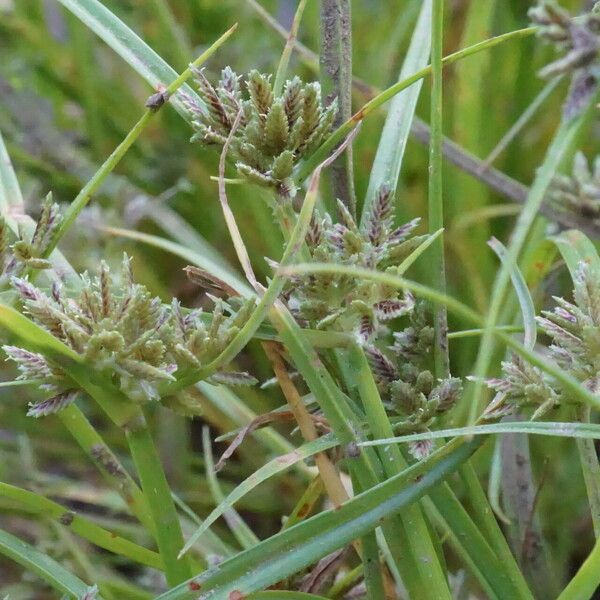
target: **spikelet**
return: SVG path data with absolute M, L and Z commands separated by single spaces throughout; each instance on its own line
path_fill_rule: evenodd
M 208 114 L 190 107 L 194 115 L 193 122 L 195 133 L 191 140 L 220 147 L 225 144 L 236 116 L 242 109 L 242 118 L 231 139 L 228 156 L 235 164 L 239 174 L 253 183 L 273 189 L 281 201 L 288 201 L 295 197 L 297 187 L 293 180 L 293 172 L 297 164 L 316 149 L 331 131 L 337 110 L 337 103 L 333 101 L 327 109 L 322 108 L 319 83 L 303 84 L 298 77 L 286 82 L 282 94 L 275 98 L 269 76 L 254 70 L 249 73 L 245 85 L 249 99 L 245 99 L 237 75 L 228 67 L 222 71 L 221 79 L 216 88 L 211 85 L 201 71 L 194 71 L 200 95 L 208 107 Z

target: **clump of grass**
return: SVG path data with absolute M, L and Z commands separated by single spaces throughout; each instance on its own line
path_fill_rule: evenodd
M 20 141 L 15 127 L 0 117 L 28 197 L 40 181 L 76 198 L 63 214 L 50 195 L 41 203 L 37 224 L 25 214 L 23 193 L 2 137 L 0 141 L 0 324 L 7 359 L 5 383 L 16 402 L 0 406 L 2 468 L 0 554 L 31 574 L 1 592 L 35 598 L 46 586 L 77 600 L 130 598 L 240 600 L 486 598 L 527 600 L 556 597 L 562 600 L 589 597 L 600 583 L 592 537 L 600 537 L 600 466 L 594 445 L 599 397 L 600 260 L 593 243 L 578 231 L 561 232 L 552 238 L 572 276 L 574 290 L 546 276 L 558 268 L 540 213 L 586 219 L 597 234 L 598 176 L 575 147 L 595 118 L 600 22 L 596 8 L 574 18 L 555 1 L 542 0 L 528 12 L 535 27 L 512 31 L 443 57 L 446 28 L 458 23 L 441 0 L 408 3 L 418 20 L 410 40 L 402 22 L 363 29 L 378 49 L 377 61 L 395 64 L 397 48 L 408 49 L 399 81 L 380 93 L 352 75 L 350 5 L 325 4 L 323 24 L 303 19 L 305 3 L 300 2 L 289 34 L 252 0 L 249 5 L 287 39 L 272 85 L 271 55 L 256 56 L 253 28 L 244 21 L 230 44 L 232 62 L 261 64 L 242 78 L 228 65 L 217 82 L 203 64 L 233 33 L 233 27 L 178 76 L 159 54 L 183 56 L 196 40 L 195 24 L 208 22 L 205 6 L 157 1 L 126 13 L 145 27 L 155 52 L 98 0 L 59 0 L 82 24 L 49 7 L 40 15 L 25 1 L 8 9 L 9 55 L 26 64 L 33 46 L 37 61 L 49 61 L 53 69 L 31 65 L 64 122 L 81 130 L 81 139 L 64 136 L 29 111 L 37 140 L 57 139 L 79 160 L 56 163 Z M 494 47 L 500 56 L 489 54 L 490 95 L 527 113 L 516 130 L 531 127 L 534 149 L 504 132 L 511 124 L 499 114 L 484 132 L 465 131 L 460 139 L 511 139 L 515 158 L 497 166 L 524 180 L 540 167 L 530 190 L 499 170 L 490 172 L 460 146 L 444 141 L 444 107 L 463 103 L 444 91 L 443 66 Z M 535 124 L 525 98 L 534 97 L 533 64 L 515 59 L 513 44 L 535 32 L 562 54 L 538 74 L 572 79 L 560 119 L 552 112 Z M 106 86 L 88 70 L 97 48 L 82 27 L 86 24 L 154 86 L 141 117 L 130 130 L 129 107 L 141 100 L 125 80 Z M 496 205 L 488 193 L 472 203 L 458 238 L 448 206 L 457 190 L 477 191 L 443 176 L 443 155 L 524 207 Z M 88 250 L 64 241 L 93 194 L 96 201 L 95 255 L 104 257 L 88 275 L 72 268 Z M 502 261 L 498 271 L 472 276 L 487 249 L 464 225 L 485 220 L 500 238 L 508 230 L 491 219 L 516 216 L 507 249 L 496 238 L 489 243 Z M 505 25 L 513 22 L 512 8 L 500 4 L 493 12 L 475 1 L 465 6 L 466 40 L 476 31 L 492 30 L 494 12 Z M 430 75 L 428 164 L 406 143 Z M 319 28 L 323 58 L 323 89 L 290 57 L 293 48 L 312 70 L 318 58 L 297 40 Z M 587 539 L 550 543 L 583 516 L 591 522 Z M 192 129 L 192 140 L 220 151 L 217 192 L 210 153 L 197 156 L 186 142 Z M 145 206 L 137 231 L 129 230 L 117 203 Z M 507 433 L 494 455 L 481 452 L 474 470 L 470 459 L 489 438 Z M 368 78 L 374 63 L 355 51 L 355 71 Z M 393 97 L 393 107 L 380 136 L 375 115 Z M 558 518 L 547 508 L 559 503 L 586 511 Z M 475 116 L 486 113 L 485 99 L 476 95 L 465 100 Z M 61 44 L 40 46 L 47 18 Z M 561 466 L 536 480 L 546 454 Z M 529 454 L 523 436 L 550 436 Z M 590 557 L 576 573 L 562 568 L 587 553 Z M 322 171 L 333 166 L 332 189 L 320 185 Z M 229 439 L 231 444 L 215 467 L 212 452 Z M 368 192 L 356 211 L 354 181 Z M 87 456 L 105 480 L 97 480 L 81 462 Z M 24 403 L 43 423 L 21 419 Z M 235 166 L 239 178 L 225 179 L 226 160 Z M 561 285 L 547 311 L 546 291 Z M 275 384 L 258 389 L 252 373 Z M 134 241 L 125 254 L 117 236 Z M 575 153 L 571 175 L 560 172 Z M 423 217 L 429 233 L 415 236 Z M 358 92 L 352 117 L 350 89 Z M 194 443 L 202 422 L 202 449 Z M 169 104 L 185 119 L 171 119 Z M 475 297 L 483 315 L 467 305 Z M 560 445 L 552 437 L 578 438 Z M 359 138 L 356 125 L 369 119 Z M 489 477 L 489 499 L 481 484 Z

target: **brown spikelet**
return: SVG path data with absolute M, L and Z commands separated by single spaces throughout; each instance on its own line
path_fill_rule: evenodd
M 110 314 L 112 306 L 111 305 L 110 278 L 108 265 L 102 260 L 100 268 L 100 282 L 101 302 L 102 306 L 101 310 L 104 317 L 108 316 Z
M 205 76 L 202 69 L 194 69 L 194 74 L 202 98 L 206 103 L 213 119 L 228 131 L 231 125 L 227 112 L 220 99 L 216 91 Z
M 265 118 L 273 102 L 273 94 L 271 85 L 269 81 L 270 77 L 262 74 L 255 70 L 254 70 L 249 73 L 247 87 L 253 104 L 258 114 Z
M 366 345 L 364 349 L 366 356 L 376 378 L 379 383 L 390 383 L 398 378 L 398 374 L 394 365 L 379 349 L 371 345 Z

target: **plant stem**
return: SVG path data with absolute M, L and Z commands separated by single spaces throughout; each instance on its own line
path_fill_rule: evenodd
M 397 94 L 421 79 L 431 74 L 432 69 L 431 65 L 420 70 L 409 77 L 391 86 L 366 103 L 362 108 L 335 130 L 312 156 L 300 166 L 296 175 L 297 180 L 302 181 L 312 173 L 317 165 L 322 162 L 345 136 L 349 134 L 357 124 Z M 537 27 L 528 27 L 494 37 L 444 57 L 442 63 L 446 66 L 472 55 L 508 41 L 530 36 L 537 31 Z
M 295 45 L 298 31 L 304 10 L 306 6 L 307 0 L 300 0 L 297 7 L 292 26 L 287 36 L 287 40 L 278 65 L 273 86 L 273 92 L 275 97 L 277 97 L 281 94 L 287 71 L 291 54 Z
M 17 504 L 16 510 L 23 511 L 51 519 L 57 523 L 68 528 L 78 535 L 96 545 L 109 551 L 128 558 L 139 563 L 159 570 L 163 569 L 162 561 L 159 555 L 95 524 L 90 520 L 49 499 L 30 491 L 0 481 L 0 497 L 9 499 Z
M 577 439 L 577 445 L 580 457 L 581 465 L 588 497 L 588 501 L 596 540 L 600 539 L 600 466 L 594 441 L 590 439 Z M 590 423 L 590 407 L 584 406 L 578 410 L 578 420 L 583 423 Z
M 321 0 L 321 28 L 320 79 L 325 105 L 329 105 L 337 97 L 338 111 L 333 125 L 338 128 L 352 116 L 352 50 L 351 7 L 350 0 Z M 355 218 L 356 216 L 356 201 L 353 177 L 352 147 L 348 146 L 344 155 L 340 156 L 332 166 L 331 177 L 334 197 L 343 201 Z
M 428 530 L 422 510 L 418 503 L 406 508 L 402 516 L 407 534 L 407 541 L 412 553 L 417 557 L 417 565 L 422 581 L 430 591 L 433 597 L 442 599 L 450 596 L 445 574 L 440 564 Z M 361 348 L 355 346 L 350 352 L 350 360 L 354 363 L 357 373 L 356 380 L 371 433 L 375 438 L 385 438 L 393 436 L 393 430 L 386 413 L 370 368 Z M 393 477 L 409 467 L 396 444 L 377 449 L 386 477 Z
M 58 412 L 57 416 L 86 454 L 98 468 L 108 483 L 117 490 L 133 513 L 150 533 L 155 534 L 154 522 L 145 498 L 141 490 L 82 412 L 74 403 Z
M 163 471 L 157 451 L 150 435 L 144 415 L 140 408 L 137 419 L 129 425 L 126 431 L 126 436 L 137 471 L 141 481 L 142 489 L 149 505 L 156 529 L 156 539 L 160 554 L 164 563 L 167 581 L 170 586 L 174 586 L 190 577 L 192 573 L 188 557 L 178 560 L 177 555 L 183 546 L 184 542 L 180 524 L 169 486 Z
M 429 232 L 433 233 L 444 227 L 442 176 L 442 112 L 443 92 L 442 69 L 443 21 L 443 10 L 444 0 L 433 0 L 431 34 L 432 38 L 431 49 L 432 84 L 431 93 L 431 136 L 429 158 Z M 435 333 L 434 354 L 435 374 L 437 378 L 443 378 L 449 375 L 447 308 L 443 305 L 436 305 L 433 312 Z M 430 271 L 429 271 L 433 287 L 445 294 L 446 288 L 444 246 L 443 238 L 440 238 L 433 243 Z

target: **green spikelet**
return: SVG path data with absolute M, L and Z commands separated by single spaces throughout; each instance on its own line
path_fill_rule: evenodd
M 270 81 L 270 77 L 262 74 L 255 70 L 253 70 L 249 73 L 247 85 L 250 96 L 255 109 L 259 115 L 266 116 L 270 109 L 273 102 L 273 93 Z
M 304 148 L 308 143 L 312 134 L 317 128 L 319 124 L 321 116 L 320 97 L 320 86 L 315 83 L 305 85 L 305 95 L 302 115 L 303 121 L 302 140 L 300 148 Z
M 337 99 L 331 103 L 331 104 L 322 114 L 318 125 L 306 142 L 305 149 L 306 154 L 310 154 L 318 148 L 324 140 L 327 134 L 331 131 L 334 120 L 338 110 Z
M 265 149 L 270 156 L 277 156 L 284 150 L 288 141 L 289 132 L 288 123 L 282 100 L 277 100 L 272 105 L 268 113 L 265 125 Z
M 273 162 L 272 171 L 272 177 L 277 180 L 283 180 L 291 176 L 292 172 L 293 172 L 294 158 L 293 152 L 286 150 L 279 155 Z
M 298 76 L 293 78 L 293 79 L 286 82 L 284 90 L 283 101 L 285 111 L 288 121 L 289 128 L 291 128 L 301 115 L 304 103 L 304 92 L 301 81 Z
M 231 124 L 241 108 L 243 116 L 231 138 L 228 159 L 235 163 L 240 174 L 254 183 L 274 189 L 280 202 L 289 202 L 295 195 L 297 186 L 291 177 L 297 163 L 319 146 L 331 130 L 337 107 L 335 102 L 325 110 L 321 105 L 320 87 L 318 83 L 303 84 L 297 76 L 285 83 L 283 93 L 275 99 L 270 82 L 270 76 L 251 71 L 247 78 L 246 86 L 250 99 L 244 99 L 239 86 L 238 77 L 231 69 L 225 68 L 216 89 L 211 86 L 201 72 L 196 74 L 200 94 L 209 107 L 209 116 L 197 110 L 192 124 L 196 132 L 191 140 L 223 147 L 231 130 Z M 222 114 L 226 114 L 229 123 L 227 127 Z
M 267 186 L 271 186 L 276 183 L 274 179 L 270 176 L 259 171 L 241 162 L 236 164 L 236 167 L 239 174 L 245 177 L 250 181 L 258 185 Z

